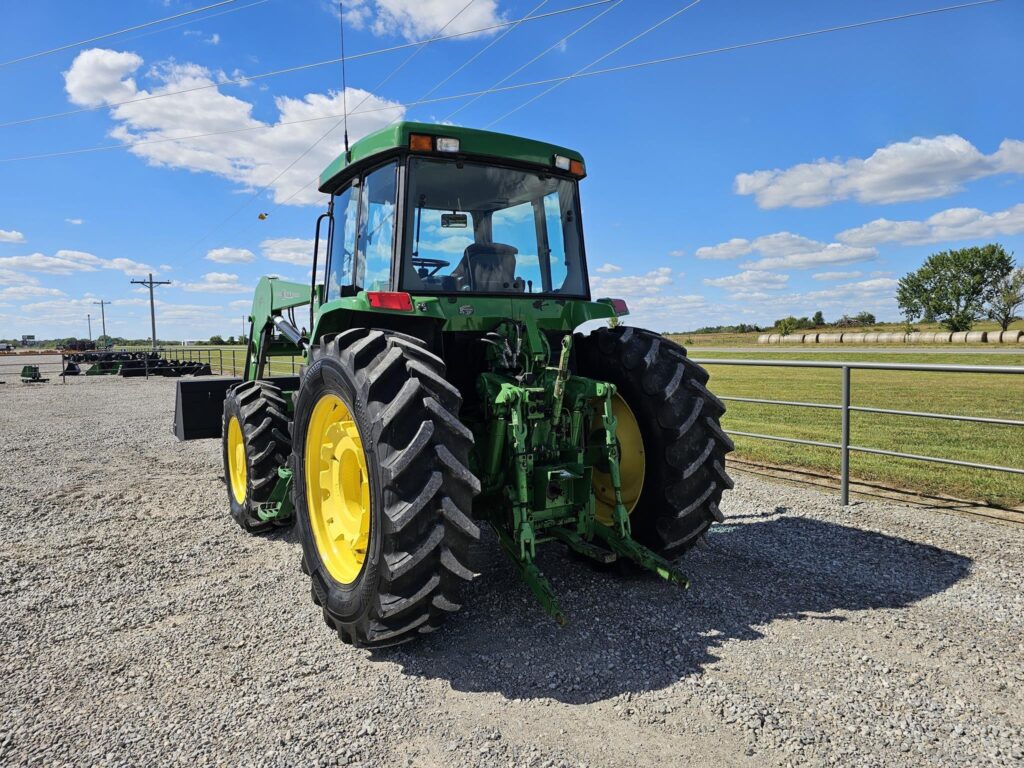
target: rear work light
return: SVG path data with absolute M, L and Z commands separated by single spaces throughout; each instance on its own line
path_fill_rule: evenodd
M 378 309 L 383 309 L 401 311 L 412 311 L 413 307 L 410 294 L 405 292 L 367 292 L 366 295 L 371 307 Z
M 458 153 L 460 150 L 460 140 L 456 138 L 446 137 L 436 137 L 425 134 L 410 134 L 409 141 L 409 148 L 414 151 L 426 152 L 430 152 L 434 151 L 448 153 Z
M 620 316 L 629 314 L 628 306 L 625 300 L 621 299 L 613 299 L 611 301 L 611 307 L 615 310 L 616 314 Z
M 570 167 L 570 159 L 566 157 L 558 155 L 554 155 L 554 166 L 560 170 L 569 171 Z
M 436 148 L 437 152 L 455 153 L 459 152 L 460 148 L 460 140 L 456 138 L 442 137 L 437 137 L 436 142 Z
M 573 175 L 580 177 L 585 176 L 585 171 L 584 164 L 579 160 L 571 159 L 565 156 L 559 155 L 553 155 L 553 166 L 560 170 L 567 171 Z

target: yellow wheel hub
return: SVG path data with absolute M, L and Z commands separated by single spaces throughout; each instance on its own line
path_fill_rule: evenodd
M 612 407 L 617 421 L 616 438 L 619 445 L 619 465 L 622 501 L 628 513 L 632 513 L 641 496 L 644 481 L 646 460 L 643 441 L 637 419 L 623 398 L 617 393 L 613 398 Z M 614 491 L 610 474 L 600 472 L 595 469 L 593 473 L 593 483 L 596 500 L 595 518 L 602 524 L 608 526 L 612 525 L 615 505 Z
M 306 494 L 310 524 L 321 560 L 333 578 L 344 585 L 356 580 L 365 562 L 371 525 L 369 476 L 361 438 L 351 411 L 341 399 L 334 395 L 326 394 L 314 406 L 306 436 L 304 457 Z
M 240 505 L 245 503 L 247 491 L 247 466 L 243 433 L 237 417 L 232 417 L 229 422 L 228 429 L 228 439 L 227 452 L 229 481 L 232 494 L 236 502 Z

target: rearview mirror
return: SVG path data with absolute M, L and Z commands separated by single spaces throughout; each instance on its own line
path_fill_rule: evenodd
M 442 228 L 468 228 L 468 216 L 464 213 L 447 213 L 441 215 L 441 224 Z

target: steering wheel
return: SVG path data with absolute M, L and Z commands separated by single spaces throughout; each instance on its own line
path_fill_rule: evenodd
M 422 257 L 413 257 L 411 261 L 413 266 L 418 269 L 418 276 L 422 278 L 434 276 L 439 270 L 450 265 L 449 261 L 438 259 Z M 428 269 L 433 271 L 427 271 Z

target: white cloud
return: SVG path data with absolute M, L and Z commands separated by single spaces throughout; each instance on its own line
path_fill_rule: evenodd
M 966 182 L 986 176 L 1002 173 L 1024 174 L 1024 142 L 1006 138 L 995 153 L 986 156 L 963 137 L 953 134 L 931 138 L 917 137 L 880 148 L 866 158 L 824 159 L 795 165 L 786 169 L 761 170 L 736 175 L 734 189 L 740 195 L 753 195 L 759 207 L 770 209 L 786 206 L 801 207 L 816 207 L 840 200 L 853 199 L 863 203 L 890 203 L 939 197 L 959 191 Z
M 171 265 L 164 264 L 160 264 L 158 269 L 162 272 L 168 272 L 173 270 L 171 269 L 173 269 Z
M 676 249 L 669 251 L 669 256 L 677 258 L 681 258 L 685 256 L 685 251 L 681 249 Z
M 0 268 L 0 286 L 13 285 L 17 285 L 38 284 L 38 279 L 33 276 L 14 270 L 6 268 Z
M 189 292 L 222 293 L 250 293 L 254 290 L 252 286 L 240 284 L 238 275 L 229 273 L 211 272 L 203 275 L 202 280 L 196 283 L 187 282 L 181 283 L 180 287 Z
M 740 264 L 741 270 L 760 270 L 794 268 L 806 268 L 824 264 L 843 264 L 869 260 L 877 256 L 875 249 L 836 243 L 828 244 L 785 231 L 759 237 L 752 240 L 735 238 L 716 245 L 699 248 L 696 252 L 697 258 L 711 260 L 727 260 L 757 253 L 762 258 Z
M 300 266 L 311 267 L 314 241 L 310 239 L 294 238 L 273 238 L 262 241 L 260 245 L 263 256 L 271 261 L 282 262 Z
M 820 281 L 829 281 L 858 278 L 863 276 L 862 271 L 829 271 L 813 274 L 812 279 Z
M 622 268 L 614 264 L 609 263 L 605 263 L 595 269 L 596 273 L 617 273 L 622 271 Z
M 40 296 L 65 296 L 64 292 L 55 288 L 36 285 L 19 285 L 0 289 L 0 299 L 17 301 Z
M 478 0 L 467 7 L 465 0 L 349 0 L 345 9 L 345 21 L 356 29 L 369 28 L 375 35 L 400 35 L 410 40 L 420 39 L 438 34 L 444 28 L 444 34 L 462 33 L 499 23 L 502 19 L 497 10 L 497 0 Z M 330 8 L 337 14 L 337 3 L 330 3 Z
M 243 310 L 248 309 L 252 307 L 252 301 L 249 299 L 240 299 L 231 301 L 228 305 L 230 309 L 235 310 Z
M 606 296 L 627 298 L 631 296 L 649 295 L 658 293 L 673 281 L 673 272 L 671 268 L 661 267 L 641 275 L 623 276 L 607 278 L 594 275 L 589 278 L 593 295 L 601 298 Z
M 4 230 L 0 229 L 0 243 L 25 243 L 25 238 L 21 232 L 14 230 Z
M 103 104 L 132 98 L 136 94 L 137 88 L 134 79 L 128 76 L 142 65 L 143 59 L 135 53 L 96 48 L 83 51 L 77 55 L 68 71 L 64 72 L 65 88 L 72 103 L 87 107 L 99 106 Z
M 735 258 L 749 253 L 752 249 L 752 245 L 750 241 L 742 238 L 734 238 L 714 246 L 707 246 L 701 247 L 696 250 L 695 254 L 698 259 L 709 260 L 725 260 Z
M 65 218 L 65 222 L 72 225 L 81 225 L 84 223 L 84 219 L 80 218 Z
M 343 98 L 341 92 L 311 93 L 302 98 L 276 97 L 277 122 L 264 122 L 253 117 L 253 103 L 223 93 L 215 86 L 217 75 L 198 65 L 171 61 L 152 67 L 147 75 L 159 83 L 154 89 L 140 89 L 130 75 L 144 63 L 136 54 L 92 48 L 78 55 L 65 76 L 65 85 L 72 103 L 94 106 L 192 88 L 203 88 L 167 98 L 152 99 L 111 107 L 111 115 L 117 124 L 110 135 L 123 142 L 158 141 L 130 147 L 129 151 L 153 165 L 216 174 L 251 190 L 270 185 L 275 202 L 299 205 L 322 203 L 324 199 L 312 181 L 339 153 Z M 348 106 L 358 105 L 361 113 L 349 116 L 349 134 L 353 141 L 403 116 L 405 108 L 356 88 L 347 89 Z M 170 141 L 165 139 L 223 131 L 231 133 Z M 309 153 L 279 178 L 275 178 L 307 149 Z M 313 146 L 334 124 L 340 124 L 335 132 Z M 183 124 L 182 115 L 188 115 L 187 127 Z
M 213 45 L 218 45 L 221 40 L 219 33 L 213 33 L 210 37 L 204 40 L 205 43 Z
M 850 245 L 871 246 L 886 243 L 919 244 L 989 238 L 1013 235 L 1024 233 L 1024 204 L 1018 204 L 1005 210 L 989 214 L 974 208 L 952 208 L 941 211 L 922 221 L 911 220 L 897 221 L 880 218 L 859 227 L 843 231 L 837 235 L 837 239 Z
M 782 256 L 767 257 L 740 264 L 740 269 L 753 270 L 784 269 L 788 268 L 803 269 L 826 265 L 842 265 L 872 260 L 877 257 L 877 252 L 874 248 L 856 247 L 838 243 L 820 244 L 820 249 L 813 251 L 798 251 Z
M 147 265 L 124 258 L 102 259 L 90 253 L 72 250 L 58 250 L 52 257 L 38 252 L 23 256 L 0 258 L 0 268 L 7 270 L 19 270 L 60 275 L 68 275 L 79 272 L 91 272 L 100 269 L 111 269 L 121 271 L 130 276 L 142 276 L 153 270 Z
M 255 255 L 249 249 L 222 247 L 209 250 L 205 257 L 208 260 L 219 263 L 247 263 L 251 262 L 255 259 Z
M 780 289 L 786 286 L 789 279 L 789 275 L 759 271 L 747 270 L 733 275 L 717 278 L 706 278 L 702 281 L 705 285 L 723 288 L 730 291 L 767 290 Z

